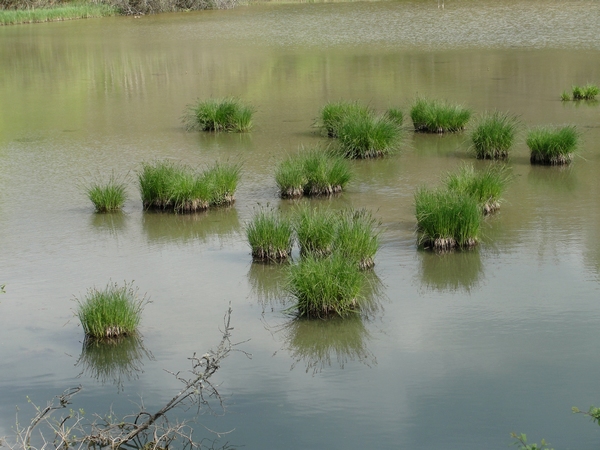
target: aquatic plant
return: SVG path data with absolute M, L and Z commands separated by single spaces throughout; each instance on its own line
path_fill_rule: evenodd
M 565 126 L 561 127 L 540 127 L 532 130 L 527 134 L 526 143 L 531 151 L 530 160 L 531 164 L 550 165 L 558 165 L 569 164 L 572 160 L 573 153 L 577 149 L 579 134 L 574 126 Z
M 232 204 L 235 200 L 235 193 L 240 176 L 241 168 L 241 164 L 218 163 L 206 170 L 203 174 L 206 181 L 209 184 L 211 193 L 210 206 L 220 206 Z
M 116 283 L 110 283 L 103 289 L 91 288 L 83 300 L 77 299 L 78 306 L 77 313 L 86 336 L 95 339 L 111 339 L 134 334 L 140 321 L 142 311 L 147 299 L 138 296 L 137 289 L 133 288 L 132 283 L 126 283 L 121 286 Z
M 496 111 L 496 112 L 484 115 L 477 124 L 471 134 L 471 138 L 476 158 L 481 159 L 504 159 L 508 157 L 509 150 L 513 143 L 518 123 L 517 119 L 514 116 Z
M 277 168 L 275 178 L 282 198 L 296 198 L 306 195 L 310 196 L 329 195 L 341 192 L 352 177 L 352 173 L 348 164 L 343 158 L 333 155 L 323 149 L 316 148 L 301 152 L 284 160 Z
M 410 115 L 416 131 L 434 133 L 456 132 L 464 129 L 471 116 L 471 110 L 459 105 L 453 105 L 448 103 L 435 100 L 427 100 L 423 98 L 418 98 L 411 108 Z
M 337 135 L 339 146 L 337 153 L 346 158 L 355 159 L 375 158 L 385 156 L 396 150 L 401 138 L 401 129 L 396 122 L 390 119 L 386 116 L 362 115 L 351 115 L 344 119 L 337 130 Z
M 218 163 L 204 172 L 200 172 L 186 165 L 177 164 L 167 161 L 158 161 L 154 163 L 144 163 L 138 177 L 144 209 L 171 210 L 177 212 L 190 213 L 204 210 L 211 206 L 220 206 L 232 203 L 240 172 L 240 165 Z
M 195 104 L 189 105 L 182 119 L 187 130 L 213 131 L 246 132 L 250 130 L 252 126 L 253 109 L 234 97 L 220 99 L 198 100 Z
M 53 2 L 34 2 L 22 1 L 14 2 L 3 0 L 0 4 L 0 25 L 8 25 L 30 23 L 50 22 L 55 21 L 113 16 L 119 13 L 117 9 L 109 5 L 102 3 L 84 2 L 68 2 L 57 4 Z M 39 7 L 33 3 L 41 4 Z
M 399 126 L 402 126 L 404 118 L 404 114 L 403 113 L 400 109 L 396 108 L 391 108 L 386 111 L 385 116 L 385 117 Z
M 466 248 L 476 245 L 478 241 L 482 214 L 479 206 L 474 198 L 469 195 L 461 194 L 443 189 L 430 189 L 422 187 L 415 192 L 415 202 L 418 238 L 418 244 L 423 247 L 442 251 L 451 249 L 455 247 Z
M 444 183 L 447 189 L 460 195 L 465 194 L 474 198 L 485 215 L 494 212 L 500 207 L 501 195 L 505 189 L 510 177 L 508 173 L 508 169 L 505 165 L 495 164 L 487 165 L 483 170 L 475 171 L 474 166 L 471 164 L 460 167 L 456 172 L 447 174 Z
M 374 257 L 379 247 L 379 232 L 376 230 L 379 223 L 375 220 L 370 212 L 364 209 L 356 210 L 350 209 L 339 212 L 339 218 L 335 232 L 334 251 L 339 254 L 348 261 L 352 261 L 362 270 L 374 267 Z
M 246 233 L 249 244 L 251 248 L 253 258 L 258 261 L 271 262 L 278 262 L 286 260 L 291 254 L 293 239 L 293 227 L 291 221 L 287 218 L 274 211 L 259 210 L 252 219 L 246 226 Z
M 594 100 L 596 96 L 600 93 L 600 88 L 596 85 L 589 83 L 583 86 L 572 86 L 572 96 L 573 100 Z
M 298 264 L 290 266 L 286 289 L 290 296 L 295 299 L 297 303 L 289 310 L 296 312 L 298 316 L 310 318 L 324 318 L 330 316 L 343 316 L 360 311 L 361 303 L 364 298 L 361 294 L 365 280 L 364 276 L 359 270 L 356 264 L 339 255 L 334 254 L 325 258 L 320 258 L 309 255 L 304 256 Z
M 294 215 L 294 224 L 301 253 L 303 256 L 309 254 L 316 256 L 325 256 L 330 254 L 333 250 L 334 240 L 336 236 L 336 228 L 340 217 L 334 212 L 329 209 L 319 208 L 312 208 L 308 206 L 304 206 L 297 209 Z
M 561 93 L 561 101 L 570 101 L 571 99 L 571 94 L 567 91 L 566 90 Z
M 336 102 L 330 102 L 323 107 L 320 112 L 320 125 L 329 137 L 335 138 L 338 137 L 339 129 L 341 125 L 347 118 L 352 116 L 367 117 L 372 115 L 371 109 L 356 102 L 340 101 Z
M 126 181 L 118 179 L 113 173 L 108 181 L 104 183 L 99 181 L 93 181 L 85 188 L 89 199 L 94 204 L 96 212 L 102 213 L 116 211 L 120 210 L 124 205 L 126 198 Z

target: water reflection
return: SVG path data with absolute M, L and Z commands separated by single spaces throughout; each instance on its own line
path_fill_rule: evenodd
M 199 240 L 203 242 L 214 236 L 221 238 L 235 234 L 240 230 L 240 224 L 237 211 L 234 207 L 226 207 L 193 214 L 178 214 L 148 211 L 143 213 L 142 226 L 149 242 L 160 243 L 174 241 L 187 242 L 193 240 Z
M 126 214 L 121 211 L 109 213 L 95 213 L 91 215 L 90 225 L 94 228 L 111 235 L 116 236 L 126 228 L 126 222 L 127 218 Z
M 258 262 L 253 262 L 250 266 L 247 276 L 253 294 L 263 306 L 263 310 L 270 304 L 272 309 L 276 304 L 283 305 L 286 299 L 285 289 L 286 268 L 289 264 L 265 264 Z
M 84 375 L 97 380 L 102 384 L 112 383 L 122 390 L 125 381 L 137 379 L 142 371 L 144 359 L 153 360 L 153 355 L 144 347 L 142 337 L 138 335 L 134 335 L 108 341 L 100 341 L 93 339 L 85 339 L 82 346 L 82 351 L 75 365 L 81 368 L 80 376 Z
M 421 283 L 425 288 L 446 292 L 462 291 L 469 292 L 479 286 L 484 276 L 483 266 L 478 248 L 467 251 L 460 251 L 441 253 L 423 251 L 419 251 L 417 255 L 420 261 L 420 267 Z
M 344 368 L 347 363 L 353 361 L 358 361 L 369 366 L 376 364 L 376 358 L 367 346 L 370 335 L 361 317 L 357 315 L 344 318 L 322 320 L 294 319 L 285 324 L 280 331 L 283 335 L 284 349 L 288 351 L 294 360 L 292 368 L 296 367 L 298 363 L 304 363 L 307 372 L 316 373 L 327 367 L 331 367 L 332 363 L 336 363 L 340 368 Z
M 532 165 L 528 174 L 527 177 L 528 184 L 546 190 L 550 189 L 554 192 L 573 192 L 578 186 L 578 182 L 577 177 L 573 169 L 572 165 L 564 166 L 534 166 Z

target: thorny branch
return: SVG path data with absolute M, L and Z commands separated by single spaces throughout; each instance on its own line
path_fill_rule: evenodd
M 70 409 L 67 414 L 57 419 L 52 414 L 59 410 L 66 410 L 71 403 L 72 397 L 81 391 L 81 386 L 69 389 L 49 402 L 45 408 L 34 406 L 37 413 L 26 428 L 20 427 L 17 422 L 15 443 L 0 441 L 0 446 L 5 445 L 12 450 L 43 450 L 50 446 L 58 450 L 76 449 L 75 450 L 131 448 L 149 450 L 163 450 L 177 442 L 177 446 L 186 449 L 214 448 L 214 441 L 206 440 L 195 441 L 193 437 L 193 429 L 188 422 L 171 422 L 166 414 L 176 408 L 189 408 L 195 405 L 199 411 L 203 408 L 210 408 L 209 399 L 216 399 L 223 408 L 222 398 L 211 378 L 221 366 L 222 361 L 234 350 L 242 351 L 234 348 L 241 343 L 232 344 L 230 339 L 233 328 L 230 323 L 232 310 L 230 306 L 224 317 L 224 327 L 219 345 L 201 356 L 193 355 L 190 359 L 193 368 L 186 375 L 179 372 L 169 372 L 184 385 L 163 407 L 154 412 L 148 412 L 142 404 L 138 413 L 117 420 L 112 413 L 103 417 L 95 415 L 93 421 L 84 423 L 82 410 L 78 412 Z M 31 445 L 32 433 L 39 430 L 41 444 L 36 447 Z M 223 448 L 230 448 L 226 443 Z M 219 436 L 226 433 L 215 433 Z M 205 444 L 210 441 L 210 447 Z

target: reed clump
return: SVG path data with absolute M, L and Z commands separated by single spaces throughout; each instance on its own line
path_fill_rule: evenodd
M 518 124 L 517 118 L 509 114 L 500 112 L 493 113 L 484 115 L 480 120 L 471 134 L 471 138 L 476 158 L 481 159 L 490 159 L 495 160 L 507 158 L 515 137 Z
M 67 3 L 48 1 L 16 1 L 14 2 L 5 0 L 0 3 L 0 25 L 12 25 L 16 24 L 48 22 L 89 18 L 97 18 L 117 15 L 120 12 L 115 8 L 109 5 L 102 3 L 97 3 L 71 2 Z
M 386 115 L 378 116 L 372 114 L 367 116 L 357 115 L 348 116 L 341 124 L 338 129 L 338 142 L 339 146 L 338 151 L 341 156 L 351 159 L 362 159 L 382 157 L 390 154 L 396 150 L 400 142 L 402 133 L 401 128 L 396 121 L 387 117 Z
M 311 150 L 301 152 L 284 160 L 277 168 L 275 178 L 282 198 L 298 198 L 304 195 L 311 196 L 325 196 L 340 193 L 353 176 L 348 164 L 344 159 L 322 149 L 315 148 Z
M 594 84 L 588 83 L 583 86 L 572 86 L 572 96 L 573 100 L 594 100 L 596 96 L 600 93 L 600 88 Z
M 244 104 L 237 98 L 230 97 L 221 99 L 198 100 L 196 103 L 188 106 L 182 118 L 185 127 L 188 131 L 237 132 L 248 132 L 252 127 L 253 108 Z
M 110 283 L 103 289 L 91 288 L 83 300 L 77 299 L 78 306 L 77 314 L 87 337 L 95 339 L 113 339 L 134 334 L 139 324 L 142 310 L 147 302 L 145 298 L 138 296 L 137 289 L 133 287 L 131 283 L 126 283 L 121 286 L 116 283 Z
M 458 171 L 448 174 L 444 182 L 447 189 L 460 195 L 467 195 L 472 197 L 478 204 L 482 212 L 486 215 L 496 211 L 500 207 L 501 197 L 510 179 L 509 173 L 506 166 L 498 164 L 493 164 L 486 166 L 482 171 L 475 171 L 473 164 L 460 167 Z
M 478 203 L 472 196 L 443 189 L 431 189 L 423 187 L 417 190 L 415 194 L 415 202 L 418 238 L 419 245 L 425 248 L 429 248 L 439 251 L 445 251 L 456 247 L 461 248 L 468 248 L 474 246 L 478 243 L 482 215 Z
M 379 232 L 378 230 L 379 222 L 375 220 L 369 211 L 364 209 L 356 210 L 349 209 L 339 213 L 337 226 L 335 232 L 334 251 L 339 254 L 348 261 L 352 261 L 362 270 L 371 269 L 375 264 L 374 257 L 379 248 Z
M 198 171 L 188 166 L 166 161 L 158 161 L 154 163 L 144 163 L 138 177 L 139 185 L 144 208 L 171 211 L 182 213 L 191 213 L 205 210 L 211 206 L 220 206 L 232 204 L 235 199 L 234 195 L 241 169 L 240 165 L 234 164 L 222 164 L 218 163 L 204 172 Z
M 352 116 L 367 117 L 372 115 L 372 111 L 366 106 L 362 105 L 357 102 L 340 101 L 336 102 L 331 102 L 325 105 L 320 112 L 319 125 L 330 138 L 338 138 L 339 129 L 342 124 L 348 117 Z
M 294 215 L 294 221 L 298 244 L 300 248 L 301 255 L 326 256 L 332 253 L 336 236 L 336 228 L 338 227 L 339 215 L 329 209 L 319 209 L 305 206 L 298 209 Z
M 526 143 L 531 152 L 530 159 L 531 164 L 548 165 L 561 165 L 570 164 L 574 153 L 577 148 L 579 136 L 575 126 L 565 126 L 561 127 L 540 127 L 532 130 L 527 134 Z
M 94 205 L 96 212 L 101 213 L 112 212 L 121 210 L 127 198 L 126 191 L 126 184 L 124 180 L 120 180 L 113 173 L 107 182 L 95 181 L 89 184 L 86 188 L 87 196 Z
M 246 226 L 246 233 L 249 244 L 251 248 L 253 259 L 257 261 L 268 262 L 282 262 L 289 258 L 291 254 L 294 237 L 294 230 L 291 221 L 287 218 L 274 211 L 269 211 L 261 210 L 256 213 L 253 218 Z
M 360 311 L 364 298 L 361 294 L 365 281 L 365 277 L 360 271 L 355 263 L 346 259 L 340 255 L 335 254 L 326 258 L 321 258 L 310 255 L 304 256 L 299 263 L 290 267 L 286 288 L 291 297 L 295 299 L 296 303 L 290 310 L 296 311 L 298 316 L 310 318 L 324 318 L 332 316 L 345 316 Z
M 410 115 L 414 125 L 415 131 L 421 132 L 436 133 L 456 132 L 464 130 L 466 125 L 472 114 L 471 110 L 460 105 L 455 105 L 435 100 L 427 100 L 419 97 L 415 102 L 411 108 Z

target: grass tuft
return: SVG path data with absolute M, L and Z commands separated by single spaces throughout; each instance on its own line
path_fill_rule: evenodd
M 296 211 L 294 220 L 297 237 L 301 255 L 325 256 L 331 254 L 336 236 L 336 229 L 339 219 L 338 215 L 328 209 L 318 209 L 305 206 L 300 208 Z
M 102 290 L 91 288 L 83 300 L 77 299 L 78 306 L 77 313 L 87 337 L 97 339 L 111 339 L 134 334 L 140 321 L 141 313 L 147 301 L 144 297 L 140 298 L 130 282 L 120 286 L 116 283 L 110 283 Z
M 348 164 L 343 158 L 335 156 L 324 150 L 316 148 L 298 154 L 285 160 L 277 167 L 275 178 L 282 198 L 297 198 L 303 195 L 313 196 L 330 195 L 341 192 L 352 177 L 352 173 Z
M 348 260 L 342 256 L 335 254 L 327 258 L 319 258 L 309 255 L 305 256 L 298 264 L 290 266 L 287 285 L 287 290 L 291 297 L 295 299 L 296 303 L 292 309 L 301 317 L 314 318 L 323 318 L 331 316 L 345 316 L 360 311 L 364 298 L 361 293 L 366 279 L 354 262 Z
M 362 209 L 360 210 L 345 210 L 340 213 L 336 231 L 334 246 L 335 252 L 339 254 L 344 258 L 355 263 L 362 270 L 374 267 L 374 257 L 379 247 L 379 233 L 377 230 L 378 222 L 374 219 L 369 211 Z
M 464 248 L 472 247 L 478 243 L 481 220 L 480 208 L 476 200 L 471 196 L 446 190 L 434 190 L 422 187 L 415 192 L 415 201 L 417 225 L 419 236 L 418 242 L 420 246 L 440 251 L 448 250 L 455 247 Z
M 126 184 L 124 181 L 117 179 L 113 173 L 107 183 L 104 183 L 97 181 L 92 182 L 85 188 L 89 199 L 94 204 L 96 212 L 101 213 L 112 212 L 120 210 L 123 206 L 126 200 Z
M 386 111 L 385 116 L 387 119 L 393 122 L 398 126 L 402 126 L 404 119 L 404 115 L 402 111 L 400 109 L 396 108 L 391 108 Z
M 199 100 L 195 104 L 189 105 L 182 119 L 184 123 L 185 128 L 189 131 L 197 130 L 202 131 L 209 131 L 246 132 L 250 130 L 252 126 L 253 109 L 235 98 L 230 97 L 222 99 L 211 99 L 203 101 Z
M 484 214 L 489 214 L 497 210 L 500 206 L 501 196 L 510 178 L 507 167 L 503 165 L 493 164 L 487 166 L 483 171 L 476 172 L 473 165 L 464 165 L 456 172 L 448 174 L 444 182 L 447 189 L 460 195 L 464 194 L 472 197 L 477 202 Z
M 339 154 L 345 158 L 356 159 L 360 159 L 373 158 L 385 156 L 396 150 L 400 142 L 402 130 L 395 121 L 390 119 L 385 115 L 379 117 L 372 115 L 356 115 L 348 116 L 341 124 L 338 130 Z
M 600 88 L 596 85 L 589 83 L 584 86 L 572 86 L 572 96 L 573 100 L 594 100 L 596 96 L 600 93 Z
M 293 227 L 290 220 L 273 211 L 259 211 L 246 226 L 246 235 L 251 248 L 253 258 L 258 261 L 269 262 L 280 262 L 285 260 L 290 257 L 293 243 Z
M 574 125 L 554 128 L 548 127 L 542 127 L 531 130 L 528 134 L 526 142 L 531 151 L 530 160 L 531 164 L 549 165 L 560 165 L 569 164 L 572 160 L 572 156 L 578 145 L 579 135 Z
M 367 117 L 372 115 L 372 111 L 367 107 L 355 102 L 340 101 L 338 102 L 330 102 L 323 107 L 320 113 L 320 125 L 329 137 L 336 138 L 338 137 L 339 129 L 342 124 L 347 118 L 352 116 Z
M 516 118 L 506 113 L 495 112 L 482 117 L 471 134 L 471 138 L 476 158 L 481 159 L 504 159 L 508 157 L 509 150 L 514 141 L 518 122 Z
M 112 6 L 102 3 L 84 3 L 75 2 L 71 3 L 67 3 L 56 6 L 24 8 L 20 9 L 0 9 L 0 25 L 8 25 L 59 21 L 88 18 L 97 18 L 118 15 L 118 9 Z
M 453 105 L 443 102 L 418 98 L 411 108 L 410 115 L 414 125 L 415 130 L 420 132 L 439 133 L 463 131 L 471 116 L 471 110 L 459 105 Z
M 240 165 L 220 164 L 218 163 L 204 172 L 199 172 L 188 166 L 166 161 L 158 161 L 152 164 L 144 163 L 138 178 L 144 209 L 171 210 L 176 212 L 191 213 L 205 210 L 210 206 L 218 206 L 230 204 L 234 201 L 234 195 L 240 172 Z

